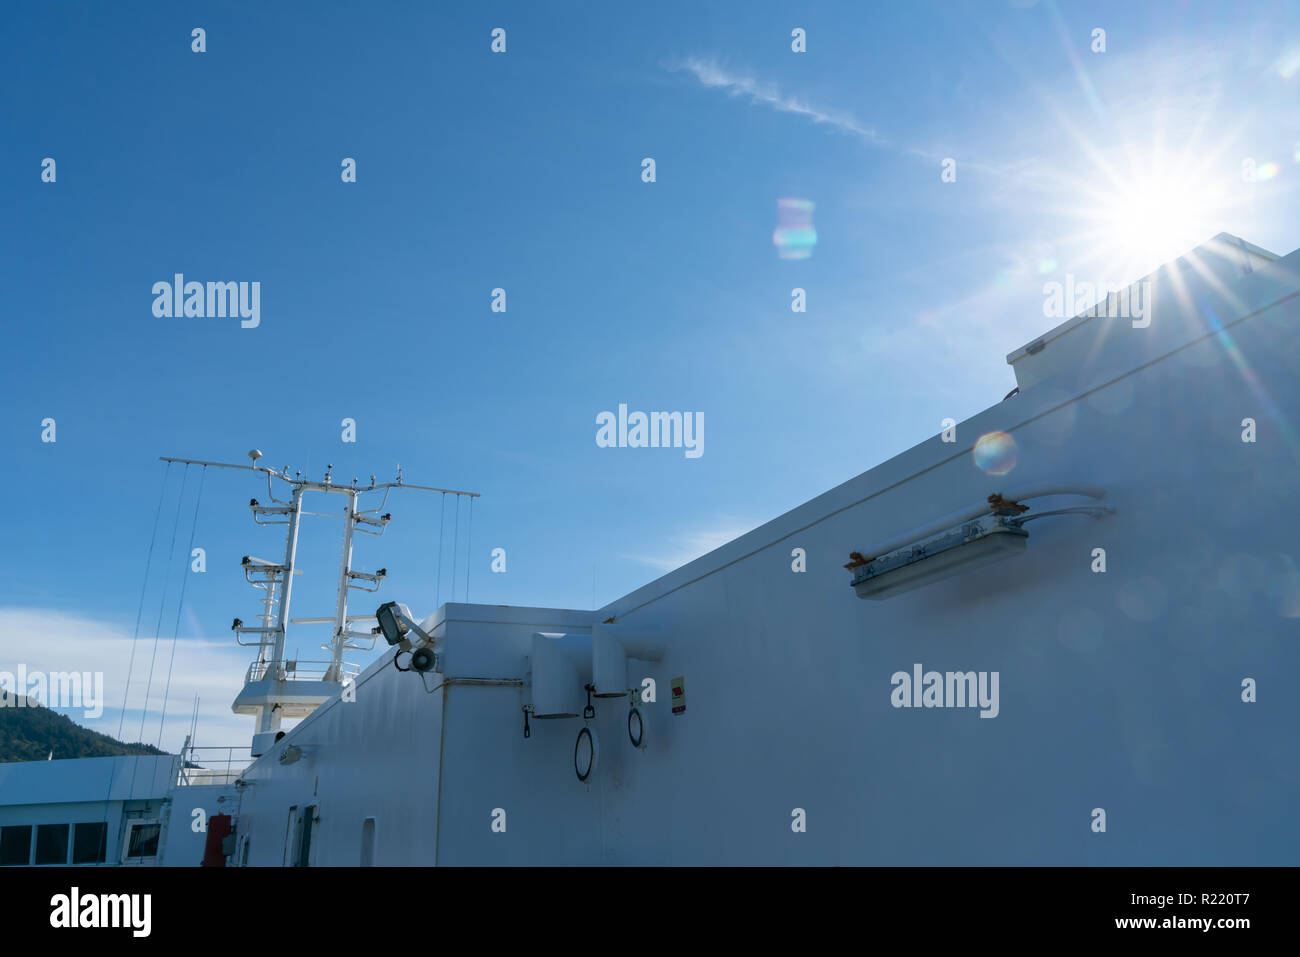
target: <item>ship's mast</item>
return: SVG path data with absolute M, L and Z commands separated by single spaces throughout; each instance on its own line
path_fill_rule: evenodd
M 287 466 L 280 472 L 256 464 L 262 453 L 255 449 L 249 453 L 251 466 L 162 456 L 163 461 L 251 471 L 265 474 L 271 503 L 265 506 L 253 498 L 249 505 L 257 525 L 286 525 L 285 555 L 279 564 L 246 555 L 241 562 L 248 583 L 264 590 L 260 627 L 247 627 L 236 617 L 232 626 L 238 644 L 258 647 L 257 655 L 245 674 L 244 686 L 232 705 L 234 712 L 256 717 L 252 754 L 263 754 L 278 738 L 282 718 L 304 717 L 337 693 L 341 684 L 360 670 L 342 659 L 346 650 L 370 650 L 376 637 L 371 630 L 355 631 L 354 624 L 374 621 L 373 616 L 349 616 L 346 609 L 349 590 L 377 591 L 388 572 L 382 568 L 373 574 L 354 571 L 351 566 L 355 534 L 383 535 L 392 515 L 382 512 L 392 489 L 407 489 L 478 498 L 475 492 L 405 484 L 399 468 L 395 482 L 377 483 L 372 474 L 368 485 L 360 486 L 354 477 L 350 485 L 334 484 L 330 465 L 322 482 L 303 479 L 300 472 L 290 479 Z M 335 610 L 333 617 L 290 619 L 290 610 L 296 558 L 304 494 L 309 491 L 345 495 L 346 504 Z M 332 638 L 320 648 L 330 653 L 327 662 L 306 662 L 285 658 L 286 641 L 289 624 L 333 623 Z M 361 495 L 383 491 L 383 498 L 375 508 L 361 509 Z M 282 501 L 274 495 L 273 478 L 289 485 L 289 501 Z M 256 637 L 256 641 L 241 641 L 244 636 Z

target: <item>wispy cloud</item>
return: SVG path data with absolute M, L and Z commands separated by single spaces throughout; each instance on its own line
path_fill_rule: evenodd
M 709 528 L 684 533 L 674 536 L 668 549 L 655 555 L 637 554 L 623 556 L 629 559 L 665 572 L 672 571 L 730 542 L 756 527 L 753 523 L 726 522 Z
M 689 57 L 663 64 L 669 71 L 688 73 L 704 87 L 721 91 L 732 97 L 747 98 L 751 103 L 778 111 L 805 117 L 813 122 L 854 136 L 871 147 L 889 150 L 933 163 L 947 159 L 946 155 L 938 151 L 897 143 L 850 113 L 821 105 L 815 105 L 805 99 L 782 91 L 776 84 L 761 81 L 753 75 L 726 68 L 712 58 Z M 963 160 L 963 169 L 979 170 L 999 176 L 1021 176 L 1020 167 L 1025 160 L 1010 168 Z
M 748 97 L 750 102 L 782 112 L 803 116 L 818 124 L 829 126 L 841 131 L 855 135 L 875 146 L 888 147 L 889 141 L 871 127 L 861 122 L 850 114 L 816 106 L 807 101 L 781 91 L 775 84 L 761 82 L 754 76 L 730 71 L 715 61 L 694 57 L 690 57 L 666 64 L 666 68 L 675 72 L 687 72 L 706 88 L 721 90 L 734 97 Z

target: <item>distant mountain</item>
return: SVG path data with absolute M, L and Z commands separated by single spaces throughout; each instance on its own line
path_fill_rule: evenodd
M 127 755 L 158 755 L 166 753 L 151 745 L 140 743 L 123 743 L 112 737 L 83 728 L 69 719 L 29 699 L 0 690 L 0 762 L 13 762 L 46 760 L 52 752 L 54 760 L 76 758 Z

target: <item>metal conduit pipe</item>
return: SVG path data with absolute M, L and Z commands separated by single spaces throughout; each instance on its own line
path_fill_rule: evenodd
M 431 694 L 444 687 L 458 684 L 484 686 L 523 686 L 526 682 L 521 678 L 491 678 L 469 677 L 454 677 L 447 677 L 432 688 L 426 688 L 426 693 Z

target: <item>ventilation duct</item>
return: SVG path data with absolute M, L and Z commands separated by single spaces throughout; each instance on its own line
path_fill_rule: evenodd
M 627 696 L 629 688 L 627 681 L 627 658 L 649 661 L 659 661 L 665 652 L 663 634 L 657 629 L 615 624 L 597 624 L 592 627 L 591 643 L 592 653 L 591 665 L 592 681 L 597 697 L 610 698 Z
M 585 687 L 591 680 L 592 654 L 592 636 L 588 634 L 538 633 L 533 633 L 530 656 L 532 675 L 532 716 L 539 719 L 577 717 L 582 713 L 588 696 Z

